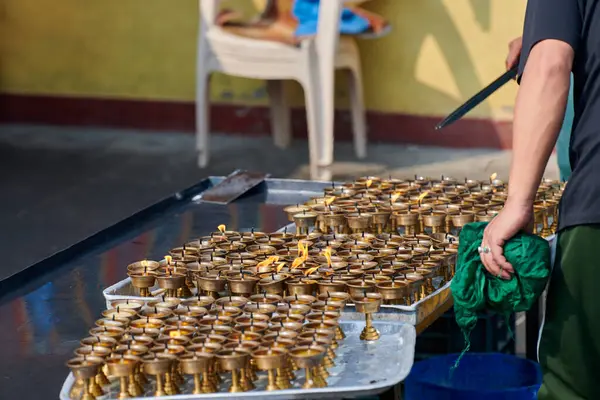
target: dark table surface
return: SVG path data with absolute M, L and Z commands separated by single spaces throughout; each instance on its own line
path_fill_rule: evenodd
M 102 290 L 126 277 L 126 264 L 142 259 L 161 259 L 168 250 L 196 237 L 215 231 L 218 224 L 226 224 L 227 229 L 245 231 L 252 229 L 271 233 L 288 223 L 282 207 L 303 201 L 323 188 L 323 184 L 298 181 L 269 180 L 228 206 L 193 202 L 194 191 L 199 192 L 211 183 L 177 194 L 170 199 L 169 205 L 130 218 L 126 226 L 120 226 L 97 235 L 85 245 L 31 267 L 31 273 L 0 283 L 0 342 L 3 348 L 0 366 L 0 399 L 17 398 L 28 399 L 57 398 L 62 384 L 68 373 L 65 363 L 71 357 L 81 338 L 85 337 L 105 306 Z

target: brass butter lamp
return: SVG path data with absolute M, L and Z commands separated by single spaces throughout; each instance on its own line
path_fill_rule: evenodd
M 352 299 L 358 312 L 365 314 L 366 325 L 361 333 L 360 338 L 362 340 L 373 341 L 379 339 L 380 335 L 376 328 L 372 324 L 372 314 L 379 311 L 382 301 L 382 295 L 378 293 L 364 293 L 363 295 Z

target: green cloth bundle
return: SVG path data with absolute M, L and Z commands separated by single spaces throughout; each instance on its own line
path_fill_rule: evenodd
M 472 223 L 465 225 L 460 234 L 460 241 L 455 274 L 451 284 L 451 288 L 454 304 L 455 318 L 465 337 L 466 347 L 463 353 L 469 350 L 470 344 L 469 337 L 477 322 L 477 314 L 482 311 L 489 310 L 497 312 L 508 319 L 513 312 L 528 311 L 543 292 L 550 275 L 551 254 L 548 242 L 541 237 L 525 233 L 519 233 L 504 245 L 504 256 L 513 267 L 515 272 L 511 280 L 506 280 L 491 275 L 485 268 L 478 252 L 478 247 L 482 245 L 483 236 L 487 223 Z

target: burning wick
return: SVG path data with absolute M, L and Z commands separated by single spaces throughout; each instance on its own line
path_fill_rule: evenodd
M 327 261 L 327 263 L 328 267 L 332 267 L 332 262 L 331 258 L 332 250 L 330 246 L 327 246 L 323 253 Z
M 276 272 L 279 273 L 285 265 L 285 262 L 281 262 L 276 268 Z
M 422 201 L 429 193 L 429 191 L 426 191 L 422 193 L 418 198 L 418 204 L 420 208 Z

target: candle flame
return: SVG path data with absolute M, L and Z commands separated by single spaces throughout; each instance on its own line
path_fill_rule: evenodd
M 147 260 L 142 260 L 141 262 L 141 266 L 143 267 L 147 267 L 148 265 L 148 264 Z
M 429 191 L 426 191 L 422 193 L 418 198 L 418 204 L 420 205 L 422 201 L 429 193 Z
M 490 181 L 492 181 L 496 179 L 497 178 L 497 174 L 495 171 L 494 173 L 490 175 Z
M 164 257 L 167 265 L 169 265 L 171 263 L 172 259 L 173 258 L 169 255 L 167 255 Z
M 182 335 L 181 331 L 177 330 L 173 331 L 171 331 L 170 330 L 169 335 L 171 338 L 178 337 L 182 336 Z
M 366 187 L 368 188 L 372 185 L 373 181 L 372 179 L 368 179 L 366 182 Z
M 304 252 L 304 246 L 302 242 L 303 241 L 299 241 L 297 246 L 298 252 L 298 257 L 301 257 Z
M 257 267 L 262 267 L 271 265 L 275 263 L 279 260 L 279 256 L 271 256 L 257 264 Z
M 324 200 L 324 204 L 327 206 L 328 206 L 337 198 L 334 196 L 330 196 L 332 197 L 329 197 Z
M 392 194 L 390 198 L 392 203 L 395 203 L 401 195 L 401 193 L 399 192 L 394 192 L 396 193 Z
M 281 262 L 281 264 L 280 262 L 276 268 L 276 272 L 279 273 L 280 273 L 281 269 L 285 266 L 285 262 Z
M 296 268 L 302 264 L 304 263 L 304 259 L 301 257 L 297 257 L 293 262 L 291 266 L 290 265 L 290 270 L 292 270 Z
M 220 232 L 224 234 L 226 230 L 226 225 L 222 224 L 220 224 L 217 228 Z
M 302 248 L 302 258 L 304 261 L 308 260 L 308 245 L 307 245 Z
M 331 256 L 332 250 L 330 246 L 328 246 L 323 252 L 323 254 L 327 261 L 328 266 L 331 267 L 332 265 Z
M 311 268 L 307 269 L 304 273 L 305 276 L 307 276 L 313 273 L 319 269 L 319 266 L 318 266 Z

